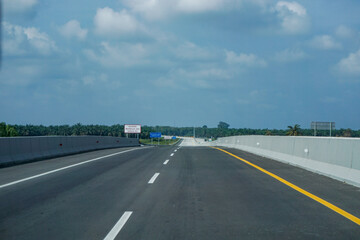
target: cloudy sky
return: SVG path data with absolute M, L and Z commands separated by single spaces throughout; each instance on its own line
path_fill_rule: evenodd
M 335 121 L 337 128 L 347 128 L 360 129 L 360 1 L 356 0 L 331 1 L 327 0 L 279 1 L 265 0 L 64 0 L 2 0 L 2 64 L 0 72 L 0 120 L 12 124 L 98 124 L 137 123 L 147 125 L 203 126 L 215 127 L 219 121 L 226 121 L 231 127 L 266 128 L 281 128 L 298 123 L 303 128 L 309 128 L 311 121 Z

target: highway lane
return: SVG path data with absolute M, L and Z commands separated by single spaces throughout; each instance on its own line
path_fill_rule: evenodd
M 91 159 L 101 157 L 112 154 L 127 151 L 135 148 L 128 147 L 126 148 L 121 148 L 107 149 L 77 154 L 69 155 L 65 157 L 53 158 L 46 160 L 39 161 L 21 165 L 5 168 L 0 169 L 1 172 L 0 177 L 0 186 L 6 183 L 11 182 L 39 174 L 68 166 L 82 162 Z
M 158 158 L 164 158 L 170 155 L 171 149 L 148 148 L 142 150 L 138 150 L 92 162 L 7 187 L 0 190 L 0 239 L 102 239 L 124 211 L 131 201 L 137 197 L 146 186 L 154 171 L 164 164 L 157 162 Z M 91 159 L 99 154 L 95 152 L 85 154 Z M 66 161 L 68 157 L 48 161 L 51 162 Z M 25 165 L 14 167 L 20 170 L 24 167 L 29 168 Z M 0 169 L 1 176 L 3 171 L 8 169 Z
M 127 152 L 67 169 L 0 189 L 0 239 L 102 239 L 106 237 L 118 239 L 360 239 L 360 226 L 313 200 L 254 168 L 218 150 L 207 147 L 172 147 L 154 147 Z M 358 188 L 298 168 L 233 149 L 225 149 L 234 154 L 254 163 L 330 202 L 356 216 L 360 217 L 360 192 Z M 39 173 L 39 169 L 50 171 L 55 166 L 62 167 L 67 164 L 71 164 L 129 149 L 115 149 L 100 151 L 23 165 L 0 170 L 0 185 L 13 178 L 7 175 L 14 175 L 18 172 L 22 176 Z

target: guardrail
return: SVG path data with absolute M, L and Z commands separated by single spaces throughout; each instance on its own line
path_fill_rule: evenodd
M 272 136 L 235 136 L 231 137 L 220 138 L 210 144 L 216 146 L 222 146 L 236 148 L 262 156 L 301 167 L 312 171 L 338 179 L 360 187 L 360 138 L 346 138 L 324 137 L 308 137 Z
M 0 166 L 14 165 L 19 163 L 55 157 L 89 151 L 94 150 L 110 148 L 138 146 L 140 145 L 138 139 L 132 138 L 111 137 L 99 136 L 42 136 L 38 137 L 10 137 L 0 138 Z

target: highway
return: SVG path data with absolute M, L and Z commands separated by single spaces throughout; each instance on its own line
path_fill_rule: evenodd
M 238 150 L 221 148 L 227 152 L 205 146 L 193 147 L 185 139 L 183 145 L 110 149 L 90 152 L 0 169 L 0 239 L 168 239 L 341 239 L 360 239 L 360 223 L 356 222 L 360 215 L 360 189 L 326 177 L 295 167 Z M 309 193 L 327 202 L 321 203 L 305 194 Z M 339 213 L 330 207 L 335 206 L 344 212 Z M 293 184 L 289 186 L 274 176 Z M 272 176 L 258 169 L 266 170 L 274 175 Z M 307 192 L 296 190 L 291 186 L 295 186 Z M 250 165 L 240 159 L 246 160 L 257 167 Z

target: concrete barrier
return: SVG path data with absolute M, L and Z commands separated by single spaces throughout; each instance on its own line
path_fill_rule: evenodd
M 257 136 L 238 136 L 221 138 L 209 144 L 213 146 L 222 146 L 240 149 L 249 152 L 283 162 L 298 166 L 351 184 L 360 187 L 360 139 L 358 138 L 313 137 L 267 136 Z
M 61 156 L 94 150 L 110 148 L 140 146 L 138 139 L 102 136 L 42 136 L 40 137 L 12 137 L 0 138 L 0 166 L 12 165 L 14 164 L 42 159 Z

